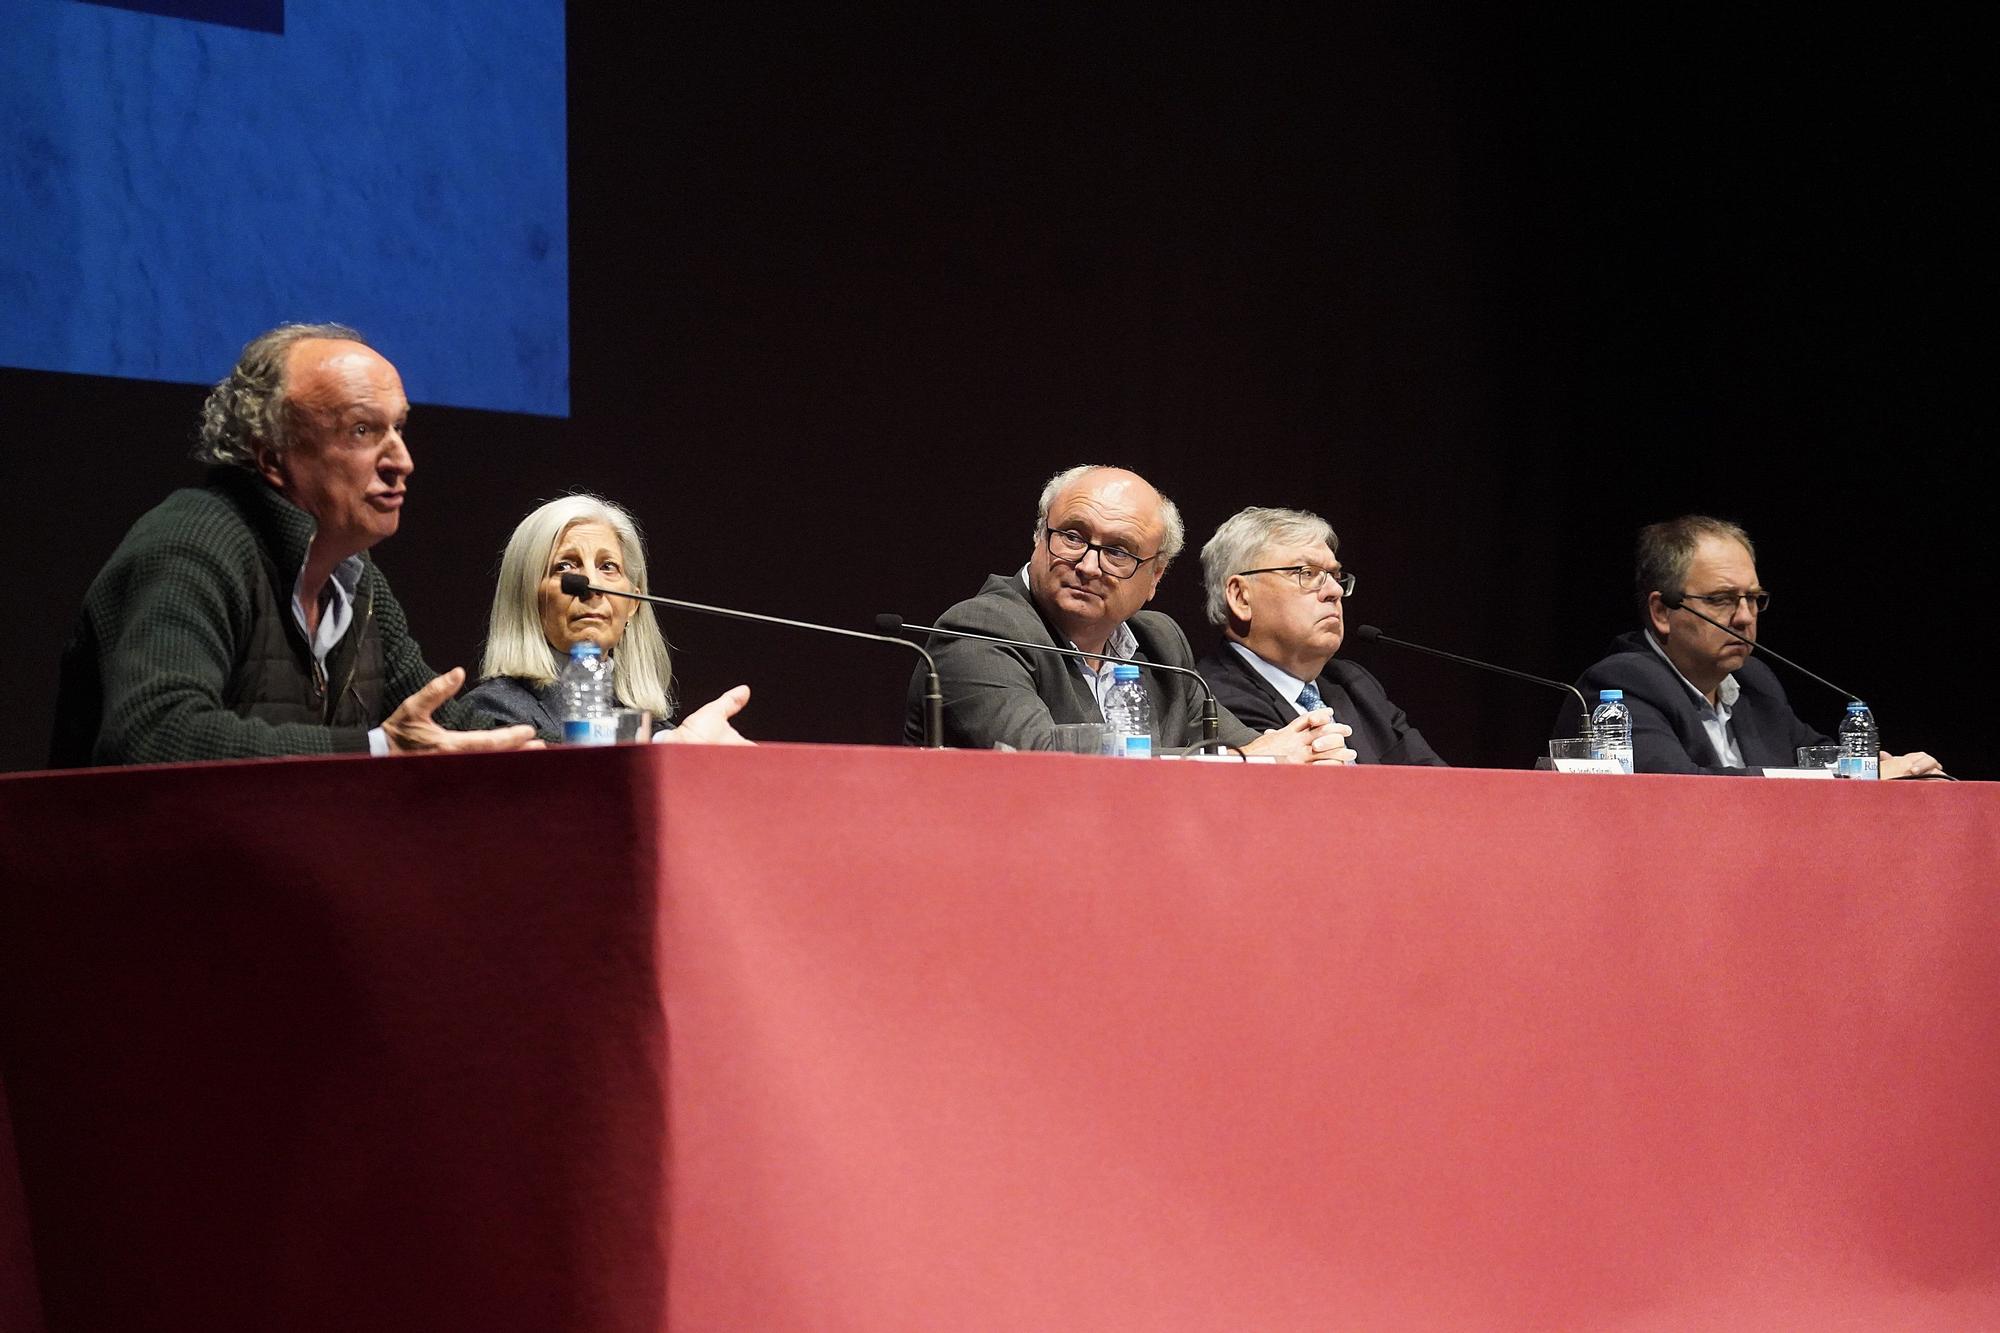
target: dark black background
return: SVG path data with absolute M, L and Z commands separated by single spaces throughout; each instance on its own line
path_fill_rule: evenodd
M 570 21 L 573 417 L 553 421 L 420 406 L 412 426 L 418 469 L 400 535 L 377 549 L 434 664 L 475 666 L 498 552 L 514 521 L 538 500 L 580 486 L 623 500 L 646 524 L 659 591 L 862 628 L 884 609 L 926 618 L 1026 558 L 1040 480 L 1082 460 L 1136 466 L 1182 504 L 1191 544 L 1156 602 L 1202 639 L 1197 548 L 1219 521 L 1246 503 L 1301 505 L 1329 516 L 1363 585 L 1349 615 L 1416 639 L 1570 679 L 1629 623 L 1629 543 L 1638 523 L 1697 508 L 1746 523 L 1775 599 L 1763 637 L 1873 702 L 1890 749 L 1929 748 L 1963 776 L 1997 775 L 1983 620 L 1994 584 L 1989 480 L 1994 116 L 1984 34 L 1909 21 L 1802 25 L 1657 11 L 1523 19 L 1412 3 L 1383 14 L 1314 8 L 1179 15 L 1154 7 L 1079 15 L 655 14 L 624 6 L 572 6 Z M 87 582 L 131 520 L 182 479 L 201 388 L 0 371 L 0 478 L 12 524 L 0 765 L 37 768 L 45 755 L 56 655 Z M 908 668 L 894 651 L 670 617 L 683 695 L 696 702 L 741 679 L 756 689 L 742 728 L 755 738 L 892 743 Z M 1556 708 L 1543 692 L 1377 647 L 1357 650 L 1449 759 L 1503 767 L 1532 760 Z M 1800 712 L 1831 730 L 1839 700 L 1787 676 Z

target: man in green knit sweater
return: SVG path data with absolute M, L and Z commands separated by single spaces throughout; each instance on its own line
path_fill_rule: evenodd
M 136 523 L 88 590 L 76 631 L 64 651 L 50 764 L 57 767 L 349 752 L 395 753 L 511 749 L 535 744 L 531 727 L 482 730 L 453 699 L 464 677 L 460 668 L 438 676 L 425 664 L 395 597 L 366 552 L 397 530 L 414 463 L 403 434 L 409 408 L 397 370 L 350 329 L 336 325 L 286 325 L 255 338 L 205 403 L 197 457 L 212 465 L 202 487 L 179 490 Z

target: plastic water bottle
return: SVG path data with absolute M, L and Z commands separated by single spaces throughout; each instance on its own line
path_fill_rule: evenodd
M 1590 727 L 1592 758 L 1617 760 L 1623 773 L 1633 773 L 1634 759 L 1631 714 L 1620 689 L 1602 689 L 1600 693 L 1600 702 L 1591 714 Z
M 564 744 L 608 745 L 616 742 L 616 706 L 612 665 L 594 642 L 584 641 L 571 646 L 569 660 L 558 679 Z
M 1839 778 L 1879 780 L 1879 733 L 1871 712 L 1863 702 L 1855 700 L 1848 703 L 1845 715 L 1838 728 L 1838 739 L 1842 748 L 1835 772 Z
M 1152 758 L 1153 726 L 1151 699 L 1140 680 L 1140 667 L 1132 664 L 1115 664 L 1114 669 L 1114 686 L 1104 708 L 1109 753 L 1126 758 Z

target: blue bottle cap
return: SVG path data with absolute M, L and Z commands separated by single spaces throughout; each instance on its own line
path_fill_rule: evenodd
M 1867 705 L 1862 701 L 1857 699 L 1849 701 L 1846 707 L 1848 712 L 1867 711 Z
M 573 660 L 588 657 L 601 656 L 601 650 L 597 644 L 589 640 L 582 640 L 572 645 L 568 653 Z
M 1135 664 L 1120 663 L 1114 665 L 1114 681 L 1121 683 L 1137 681 L 1140 676 L 1140 668 Z
M 1623 689 L 1602 689 L 1600 693 L 1600 702 L 1620 701 L 1623 697 Z

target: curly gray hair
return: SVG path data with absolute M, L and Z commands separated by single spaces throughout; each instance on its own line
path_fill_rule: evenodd
M 193 453 L 197 461 L 255 469 L 257 443 L 262 442 L 281 450 L 287 445 L 288 423 L 285 376 L 289 350 L 297 343 L 309 339 L 345 340 L 367 345 L 364 337 L 350 327 L 333 323 L 288 323 L 267 331 L 249 342 L 229 375 L 212 389 L 203 405 L 198 438 Z

